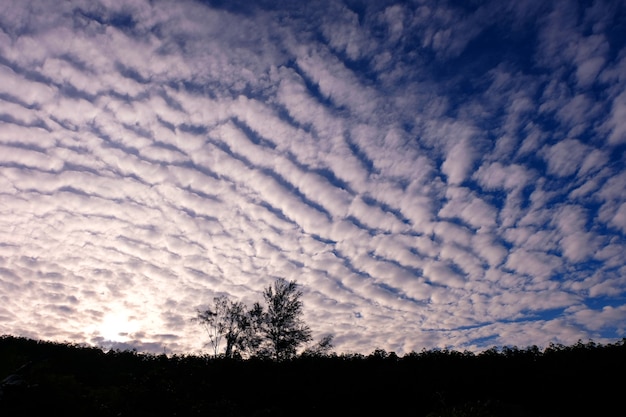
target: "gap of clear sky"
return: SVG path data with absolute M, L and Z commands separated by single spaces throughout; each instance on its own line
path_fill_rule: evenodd
M 317 338 L 333 333 L 338 352 L 368 353 L 378 348 L 402 354 L 436 347 L 478 351 L 493 346 L 612 341 L 626 336 L 626 7 L 622 1 L 268 1 L 115 0 L 23 1 L 0 0 L 0 334 L 169 353 L 206 353 L 204 333 L 190 319 L 220 294 L 252 305 L 275 279 L 297 280 L 303 292 L 304 317 Z

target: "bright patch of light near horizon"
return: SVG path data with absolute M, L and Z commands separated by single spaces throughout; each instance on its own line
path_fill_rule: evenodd
M 129 340 L 128 335 L 137 331 L 139 327 L 137 322 L 130 320 L 129 315 L 119 312 L 113 312 L 106 315 L 98 328 L 98 333 L 106 340 L 117 342 L 123 342 Z

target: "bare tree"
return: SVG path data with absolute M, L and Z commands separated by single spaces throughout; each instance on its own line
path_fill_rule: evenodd
M 228 358 L 233 357 L 235 353 L 245 350 L 248 346 L 249 328 L 251 327 L 247 312 L 243 303 L 230 301 L 224 296 L 214 297 L 214 303 L 212 307 L 198 313 L 194 320 L 204 327 L 209 337 L 209 343 L 212 347 L 214 356 L 219 356 L 222 343 L 225 339 L 226 344 L 225 349 L 224 356 Z

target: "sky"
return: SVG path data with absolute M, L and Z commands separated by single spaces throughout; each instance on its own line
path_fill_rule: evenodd
M 252 305 L 276 279 L 296 280 L 302 290 L 303 316 L 317 340 L 332 333 L 336 352 L 369 354 L 377 348 L 402 354 L 438 348 L 479 351 L 492 347 L 614 342 L 626 336 L 626 7 L 622 1 L 412 1 L 318 0 L 314 1 L 70 0 L 0 0 L 0 334 L 154 353 L 209 354 L 206 334 L 191 319 L 218 295 Z

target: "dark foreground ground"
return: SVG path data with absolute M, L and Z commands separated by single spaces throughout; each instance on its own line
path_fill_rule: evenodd
M 379 350 L 369 355 L 335 355 L 320 357 L 301 357 L 282 363 L 253 359 L 237 361 L 194 356 L 145 355 L 130 351 L 104 351 L 94 348 L 4 336 L 0 340 L 0 416 L 268 416 L 332 416 L 495 417 L 626 416 L 626 339 L 614 344 L 598 345 L 592 342 L 566 346 L 492 349 L 477 355 L 467 352 L 436 350 L 408 354 L 401 357 Z

